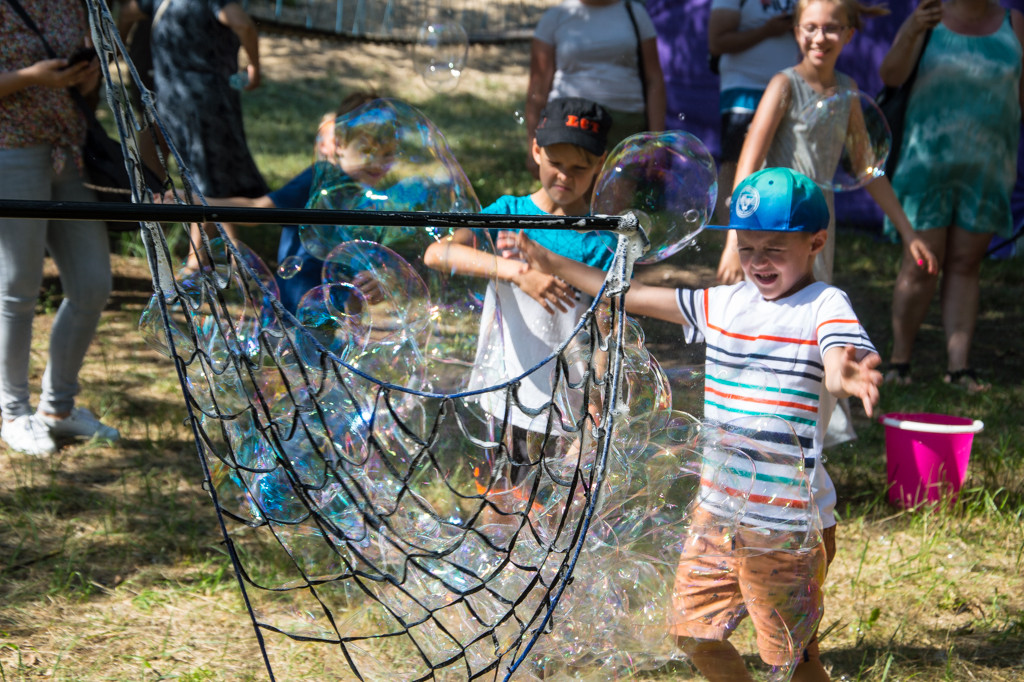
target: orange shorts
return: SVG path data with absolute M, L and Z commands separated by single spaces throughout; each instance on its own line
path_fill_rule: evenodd
M 687 537 L 677 570 L 673 596 L 673 611 L 670 617 L 670 631 L 674 636 L 720 641 L 726 639 L 748 613 L 755 627 L 758 651 L 763 661 L 769 665 L 783 665 L 793 662 L 813 639 L 823 611 L 823 595 L 821 589 L 827 570 L 835 554 L 835 525 L 823 530 L 821 543 L 811 548 L 798 551 L 755 551 L 751 548 L 764 547 L 764 535 L 751 530 L 741 530 L 735 534 L 724 532 L 709 522 L 710 515 L 702 511 L 696 511 L 693 526 L 704 528 L 707 532 Z

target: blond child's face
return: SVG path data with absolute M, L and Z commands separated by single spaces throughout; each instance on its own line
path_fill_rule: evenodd
M 540 147 L 534 140 L 533 145 L 533 156 L 539 167 L 539 179 L 544 190 L 554 204 L 570 214 L 580 212 L 580 204 L 587 208 L 586 194 L 606 156 L 595 157 L 577 146 L 565 143 L 556 144 Z
M 843 48 L 851 40 L 854 30 L 849 28 L 845 10 L 840 4 L 827 0 L 815 0 L 808 4 L 798 18 L 794 30 L 796 40 L 804 59 L 816 66 L 834 66 Z
M 337 161 L 343 172 L 362 184 L 371 187 L 376 186 L 388 173 L 395 161 L 396 144 L 392 141 L 385 143 L 363 135 L 357 135 L 347 143 L 337 145 Z
M 823 230 L 815 233 L 803 232 L 785 232 L 761 230 L 737 230 L 737 235 L 740 263 L 746 278 L 754 284 L 766 300 L 775 300 L 789 296 L 813 281 L 813 262 L 816 255 L 823 247 L 827 238 L 827 231 Z
M 334 114 L 325 114 L 318 129 L 317 142 L 317 158 L 337 164 L 342 171 L 361 184 L 372 187 L 378 184 L 386 175 L 394 163 L 397 144 L 392 140 L 382 142 L 367 135 L 357 134 L 347 143 L 341 142 L 337 139 L 335 126 L 336 120 Z

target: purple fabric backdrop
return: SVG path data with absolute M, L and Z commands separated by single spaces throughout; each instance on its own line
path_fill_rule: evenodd
M 665 76 L 668 102 L 667 128 L 686 130 L 700 137 L 715 155 L 719 152 L 718 117 L 718 78 L 707 69 L 707 22 L 711 0 L 647 0 L 646 5 L 659 33 L 659 53 Z M 866 26 L 845 49 L 836 68 L 853 77 L 862 91 L 873 95 L 881 88 L 878 67 L 900 25 L 916 4 L 905 0 L 894 0 L 889 3 L 891 15 L 866 19 Z M 840 222 L 880 230 L 882 215 L 865 191 L 837 193 L 836 197 L 837 218 Z M 1019 152 L 1017 183 L 1014 195 L 1015 225 L 1020 226 L 1024 218 L 1024 154 Z M 1005 5 L 1024 11 L 1024 0 L 1004 0 Z

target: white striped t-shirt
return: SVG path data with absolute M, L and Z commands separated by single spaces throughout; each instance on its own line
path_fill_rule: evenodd
M 836 400 L 824 388 L 824 354 L 831 348 L 851 345 L 858 349 L 858 359 L 875 350 L 843 291 L 819 281 L 786 298 L 766 302 L 754 284 L 746 282 L 700 290 L 678 289 L 677 302 L 687 324 L 683 328 L 687 343 L 706 342 L 705 419 L 753 440 L 757 447 L 742 447 L 742 437 L 732 450 L 713 448 L 706 451 L 701 504 L 723 516 L 739 509 L 744 523 L 768 528 L 806 530 L 816 511 L 824 528 L 834 525 L 835 489 L 820 460 L 826 427 Z M 775 419 L 756 419 L 760 415 L 772 415 Z

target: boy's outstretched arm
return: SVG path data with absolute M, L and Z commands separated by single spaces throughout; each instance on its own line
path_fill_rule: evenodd
M 856 397 L 861 399 L 867 416 L 871 418 L 873 410 L 879 399 L 879 388 L 883 379 L 882 374 L 876 369 L 882 360 L 877 353 L 869 353 L 859 361 L 856 358 L 857 350 L 854 346 L 848 345 L 842 348 L 835 347 L 828 350 L 824 358 L 825 368 L 825 381 L 826 389 L 837 398 Z
M 596 296 L 604 282 L 606 273 L 600 269 L 556 254 L 547 249 L 520 233 L 518 240 L 519 251 L 532 269 L 555 275 L 580 290 L 592 296 Z M 626 311 L 633 313 L 680 324 L 686 324 L 677 303 L 676 290 L 671 288 L 648 286 L 633 280 L 625 300 Z
M 471 229 L 461 228 L 448 238 L 432 243 L 424 253 L 424 262 L 429 268 L 445 272 L 487 278 L 495 278 L 515 284 L 540 304 L 548 313 L 565 312 L 575 305 L 575 295 L 570 286 L 558 278 L 531 268 L 522 262 L 479 250 L 474 247 L 475 239 Z

